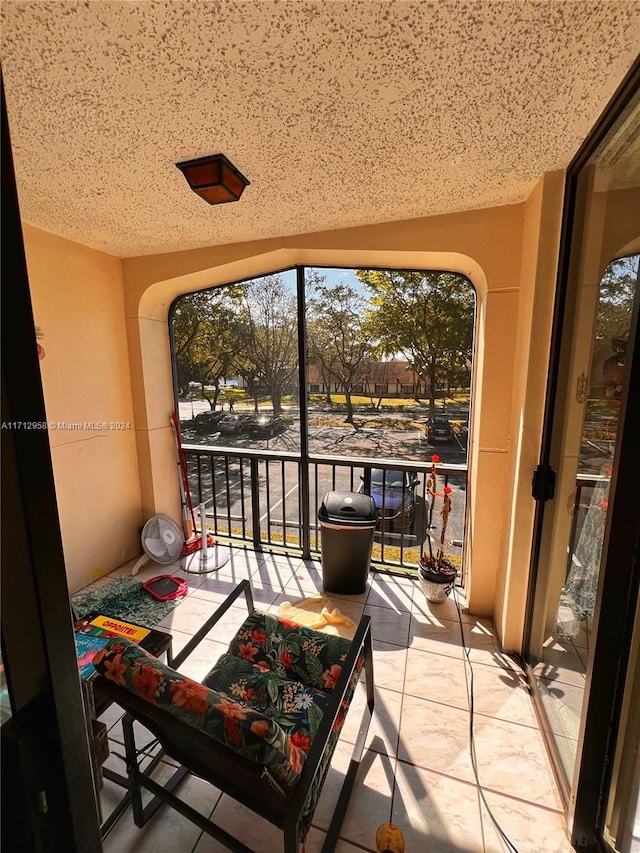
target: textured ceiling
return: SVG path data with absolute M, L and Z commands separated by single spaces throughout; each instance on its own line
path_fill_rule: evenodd
M 524 199 L 541 173 L 567 165 L 640 50 L 640 2 L 564 0 L 480 2 L 386 0 L 235 2 L 203 0 L 67 2 L 2 0 L 2 65 L 22 215 L 32 225 L 123 257 L 337 228 L 512 203 Z M 238 203 L 211 207 L 190 191 L 175 162 L 222 151 L 252 182 Z

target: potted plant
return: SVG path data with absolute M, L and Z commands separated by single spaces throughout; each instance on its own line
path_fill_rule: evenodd
M 421 556 L 420 563 L 418 567 L 418 575 L 421 587 L 428 600 L 432 602 L 441 602 L 446 600 L 454 586 L 457 573 L 457 568 L 444 554 L 445 537 L 449 516 L 452 506 L 450 496 L 452 490 L 449 486 L 445 485 L 441 493 L 437 491 L 437 471 L 436 466 L 440 459 L 435 453 L 432 457 L 431 471 L 427 483 L 427 490 L 429 497 L 427 517 L 427 540 L 429 553 Z M 437 496 L 442 498 L 442 508 L 440 512 L 442 519 L 441 531 L 439 545 L 434 556 L 431 531 L 434 508 Z

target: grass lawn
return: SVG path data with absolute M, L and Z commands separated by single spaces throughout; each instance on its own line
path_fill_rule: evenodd
M 384 544 L 384 563 L 382 563 L 382 548 L 380 543 L 374 541 L 372 552 L 372 562 L 380 561 L 380 566 L 387 570 L 397 571 L 405 576 L 416 577 L 417 565 L 420 558 L 420 547 L 409 548 L 405 547 L 402 552 L 399 546 Z M 264 542 L 265 549 L 271 546 L 284 548 L 285 546 L 282 534 L 272 532 L 271 543 Z M 462 563 L 460 554 L 446 554 L 447 558 L 461 571 Z M 293 537 L 287 537 L 287 545 L 295 549 L 299 548 L 299 541 Z M 231 536 L 242 538 L 242 530 L 232 528 Z M 404 563 L 400 564 L 401 556 L 404 558 Z M 247 541 L 247 547 L 251 544 Z
M 418 401 L 411 397 L 383 397 L 378 407 L 378 397 L 352 395 L 351 400 L 354 407 L 364 406 L 374 409 L 378 408 L 386 410 L 401 409 L 408 407 L 419 407 L 428 411 L 429 407 L 429 400 L 421 397 Z M 468 406 L 470 397 L 468 393 L 451 397 L 437 397 L 436 402 L 436 408 L 440 410 L 443 406 L 448 407 Z M 326 395 L 320 394 L 309 394 L 309 403 L 315 405 L 327 405 Z M 344 394 L 331 393 L 331 405 L 346 407 L 346 399 Z

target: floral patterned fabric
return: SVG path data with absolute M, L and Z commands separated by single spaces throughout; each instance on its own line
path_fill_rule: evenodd
M 229 647 L 229 655 L 223 656 L 205 680 L 208 684 L 222 685 L 237 695 L 245 689 L 251 702 L 257 693 L 259 704 L 265 699 L 265 690 L 273 702 L 272 709 L 264 708 L 267 715 L 272 713 L 284 730 L 292 732 L 292 739 L 308 752 L 310 745 L 305 741 L 307 721 L 304 714 L 312 718 L 309 723 L 316 726 L 310 733 L 312 738 L 322 717 L 315 715 L 314 708 L 324 708 L 341 673 L 341 667 L 351 646 L 350 641 L 340 637 L 323 633 L 271 615 L 254 611 L 241 626 Z M 360 657 L 323 755 L 319 768 L 304 805 L 300 826 L 301 840 L 307 834 L 341 729 L 363 665 L 363 657 Z M 300 708 L 295 715 L 285 708 L 278 691 L 281 685 L 295 685 L 290 694 L 292 704 L 314 701 L 310 709 Z M 241 659 L 246 665 L 226 664 L 235 672 L 223 682 L 219 669 L 224 658 Z M 250 692 L 254 686 L 246 663 L 254 667 L 261 674 L 261 681 L 255 673 L 252 678 L 261 685 L 255 693 Z
M 184 722 L 202 731 L 249 760 L 265 765 L 283 788 L 290 790 L 295 787 L 351 645 L 349 640 L 301 626 L 275 616 L 254 611 L 245 621 L 230 644 L 228 653 L 222 655 L 201 685 L 171 669 L 128 640 L 115 637 L 92 661 L 99 673 L 149 702 L 160 706 Z M 315 808 L 363 663 L 360 657 L 323 755 L 320 766 L 306 800 L 300 822 L 300 841 L 306 836 Z
M 254 610 L 244 622 L 229 646 L 229 654 L 271 670 L 280 675 L 311 687 L 330 692 L 338 680 L 341 670 L 341 663 L 345 660 L 351 644 L 349 640 L 301 626 L 271 614 L 264 614 Z
M 301 829 L 301 839 L 305 838 L 308 832 L 329 766 L 354 692 L 357 684 L 364 661 L 361 656 L 357 664 L 356 669 L 349 684 L 345 697 L 340 706 L 340 710 L 330 735 L 320 763 L 318 771 L 311 786 L 303 808 L 300 825 Z
M 148 702 L 161 707 L 186 724 L 207 734 L 220 743 L 247 759 L 265 765 L 283 788 L 293 788 L 298 781 L 306 755 L 292 740 L 274 719 L 222 692 L 215 691 L 182 675 L 148 654 L 139 646 L 124 638 L 114 638 L 93 658 L 93 665 L 100 674 Z
M 330 699 L 330 693 L 307 686 L 280 675 L 263 666 L 256 665 L 230 654 L 224 654 L 203 681 L 208 687 L 226 694 L 241 703 L 259 711 L 277 722 L 286 734 L 291 737 L 291 742 L 307 753 L 321 721 L 324 710 Z

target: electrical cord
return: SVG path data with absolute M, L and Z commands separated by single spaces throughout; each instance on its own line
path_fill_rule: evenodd
M 454 588 L 453 595 L 458 616 L 461 639 L 470 676 L 469 681 L 469 699 L 470 705 L 469 728 L 469 748 L 471 761 L 474 775 L 480 796 L 487 812 L 496 830 L 507 846 L 510 853 L 518 853 L 517 849 L 502 828 L 495 817 L 486 799 L 479 777 L 475 749 L 474 726 L 474 696 L 473 669 L 470 658 L 469 649 L 466 644 L 463 627 L 461 612 L 455 589 Z

